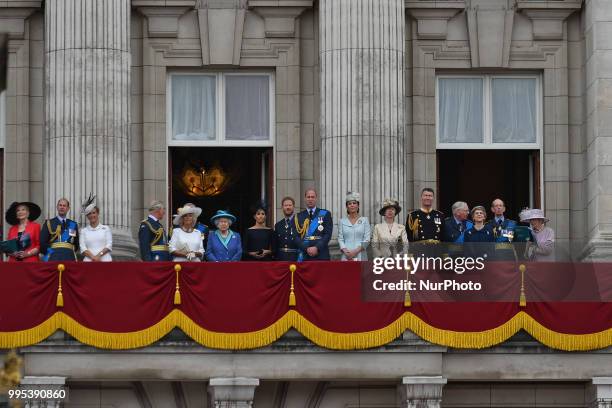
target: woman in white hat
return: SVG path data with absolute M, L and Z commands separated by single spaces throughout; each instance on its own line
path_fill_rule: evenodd
M 89 198 L 82 206 L 82 212 L 87 219 L 89 224 L 81 229 L 79 235 L 79 248 L 85 262 L 108 262 L 112 261 L 111 253 L 112 249 L 112 233 L 110 227 L 100 223 L 100 211 L 94 202 L 95 197 L 90 194 Z
M 200 262 L 204 252 L 204 250 L 201 232 L 195 228 L 196 222 L 202 211 L 199 207 L 185 205 L 177 210 L 177 213 L 174 218 L 173 223 L 179 225 L 179 228 L 173 230 L 172 236 L 169 245 L 170 252 L 173 257 L 173 261 L 178 262 Z
M 359 215 L 360 209 L 360 194 L 356 192 L 348 192 L 345 199 L 347 213 L 346 217 L 341 218 L 339 226 L 338 240 L 342 254 L 342 260 L 363 261 L 367 261 L 367 254 L 366 250 L 370 242 L 371 228 L 368 218 Z
M 525 256 L 527 259 L 541 261 L 553 261 L 555 258 L 554 252 L 555 240 L 554 230 L 545 224 L 550 220 L 545 217 L 543 211 L 540 209 L 524 209 L 519 215 L 521 222 L 529 222 L 533 241 L 528 244 L 525 251 Z
M 401 210 L 398 201 L 393 199 L 385 199 L 379 212 L 380 215 L 383 216 L 383 222 L 375 225 L 372 240 L 372 246 L 375 257 L 392 257 L 398 254 L 403 254 L 407 253 L 409 244 L 405 226 L 396 222 L 395 219 Z

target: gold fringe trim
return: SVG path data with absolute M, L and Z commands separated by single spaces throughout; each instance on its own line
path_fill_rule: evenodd
M 153 326 L 139 331 L 123 333 L 105 332 L 89 329 L 62 312 L 57 312 L 44 322 L 34 328 L 13 332 L 0 332 L 0 348 L 11 348 L 28 346 L 41 342 L 57 330 L 62 329 L 82 343 L 104 349 L 128 349 L 144 347 L 157 341 L 177 327 L 193 340 L 206 347 L 231 350 L 251 349 L 265 346 L 271 344 L 293 327 L 318 346 L 336 350 L 349 350 L 379 347 L 396 339 L 406 330 L 410 330 L 422 338 L 434 344 L 456 348 L 486 348 L 502 343 L 523 328 L 542 344 L 552 348 L 567 351 L 586 351 L 612 346 L 612 328 L 600 332 L 580 335 L 555 332 L 545 327 L 525 312 L 521 311 L 508 321 L 500 326 L 493 329 L 477 332 L 462 332 L 440 329 L 432 326 L 410 312 L 406 312 L 386 327 L 372 331 L 352 333 L 342 333 L 327 331 L 318 327 L 294 310 L 290 310 L 278 320 L 268 327 L 254 332 L 236 333 L 213 332 L 199 326 L 180 310 L 174 309 L 164 318 Z

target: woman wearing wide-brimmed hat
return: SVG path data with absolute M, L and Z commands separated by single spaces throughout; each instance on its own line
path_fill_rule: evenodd
M 544 216 L 544 212 L 540 209 L 524 209 L 519 215 L 521 222 L 529 222 L 533 241 L 528 244 L 525 251 L 525 257 L 528 259 L 542 261 L 551 261 L 555 259 L 554 251 L 555 239 L 554 230 L 545 224 L 550 220 Z
M 231 225 L 236 221 L 236 217 L 227 211 L 222 210 L 218 210 L 215 215 L 211 217 L 211 221 L 217 228 L 209 237 L 206 251 L 208 260 L 214 262 L 240 261 L 242 254 L 242 247 L 240 235 L 230 229 Z
M 8 234 L 8 240 L 16 240 L 17 247 L 17 251 L 8 253 L 10 262 L 39 262 L 40 240 L 40 225 L 34 221 L 41 215 L 41 210 L 39 206 L 30 202 L 13 202 L 7 211 L 5 217 L 7 223 L 11 225 Z
M 409 243 L 406 231 L 405 226 L 394 221 L 396 217 L 402 210 L 397 200 L 391 199 L 385 199 L 379 212 L 380 215 L 383 216 L 383 222 L 375 225 L 372 238 L 372 246 L 375 257 L 391 257 L 397 254 L 403 254 L 407 253 Z
M 345 198 L 345 202 L 347 213 L 346 217 L 341 218 L 339 225 L 338 241 L 342 255 L 342 260 L 367 261 L 367 254 L 366 250 L 370 242 L 371 228 L 368 218 L 360 215 L 360 194 L 356 192 L 348 192 Z
M 201 232 L 195 228 L 197 220 L 202 211 L 200 208 L 194 206 L 186 205 L 177 210 L 177 214 L 174 217 L 173 224 L 178 225 L 179 228 L 174 229 L 169 244 L 169 249 L 174 261 L 179 262 L 200 262 L 204 253 L 203 241 Z

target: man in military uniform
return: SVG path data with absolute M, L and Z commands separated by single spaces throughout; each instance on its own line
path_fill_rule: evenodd
M 40 239 L 40 251 L 43 255 L 43 260 L 48 261 L 77 261 L 76 255 L 79 249 L 79 233 L 78 224 L 74 221 L 67 218 L 67 215 L 70 210 L 70 202 L 65 198 L 60 198 L 56 204 L 57 216 L 51 219 L 46 220 L 41 228 Z
M 515 249 L 512 243 L 514 239 L 517 222 L 505 217 L 505 213 L 506 209 L 505 204 L 501 199 L 497 198 L 492 203 L 491 208 L 494 218 L 488 223 L 494 231 L 495 241 L 496 243 L 494 256 L 496 260 L 516 260 L 516 254 Z
M 421 193 L 421 205 L 420 209 L 410 212 L 406 222 L 406 229 L 409 241 L 413 242 L 430 243 L 439 243 L 442 237 L 441 230 L 444 214 L 441 212 L 433 209 L 434 191 L 430 188 L 424 188 Z
M 446 248 L 443 248 L 443 252 L 448 254 L 452 257 L 460 256 L 463 252 L 464 232 L 473 226 L 472 222 L 468 220 L 469 208 L 466 202 L 458 201 L 451 206 L 453 216 L 444 218 L 442 232 L 442 240 L 445 244 Z
M 309 260 L 330 260 L 329 247 L 328 247 L 332 234 L 333 225 L 331 213 L 327 210 L 321 208 L 317 208 L 317 194 L 315 188 L 308 188 L 305 193 L 305 200 L 307 208 L 299 213 L 294 218 L 294 223 L 295 229 L 298 235 L 294 240 L 295 244 L 299 249 L 298 256 L 298 261 Z
M 139 248 L 142 261 L 170 261 L 171 259 L 168 246 L 168 242 L 165 230 L 161 222 L 165 214 L 165 209 L 162 202 L 158 201 L 153 201 L 149 208 L 149 216 L 141 222 L 139 230 Z
M 275 246 L 275 254 L 276 260 L 283 261 L 297 261 L 298 257 L 298 247 L 295 242 L 297 235 L 294 225 L 294 216 L 295 200 L 291 197 L 284 197 L 281 202 L 283 214 L 284 215 L 283 219 L 276 223 L 274 227 L 276 248 Z
M 206 225 L 196 220 L 196 225 L 195 223 L 194 229 L 200 232 L 202 239 L 204 251 L 206 250 L 207 246 L 208 239 L 209 233 L 209 227 Z M 173 230 L 179 227 L 178 223 L 173 225 L 169 232 L 168 237 L 169 241 L 171 239 Z M 196 205 L 192 203 L 185 203 L 183 207 L 196 208 Z M 202 258 L 205 259 L 205 253 Z

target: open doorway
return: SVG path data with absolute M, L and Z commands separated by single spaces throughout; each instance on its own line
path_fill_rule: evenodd
M 540 187 L 540 172 L 539 151 L 525 150 L 438 150 L 437 159 L 439 194 L 439 209 L 450 217 L 452 204 L 457 201 L 466 201 L 471 209 L 476 205 L 484 205 L 489 213 L 488 218 L 492 217 L 490 210 L 492 200 L 498 197 L 504 200 L 506 207 L 506 214 L 510 219 L 518 220 L 518 213 L 525 207 L 539 207 L 541 194 Z
M 210 218 L 219 209 L 227 210 L 237 217 L 237 221 L 231 228 L 242 234 L 254 223 L 251 212 L 253 206 L 263 199 L 269 206 L 273 201 L 273 152 L 271 147 L 171 147 L 169 153 L 170 202 L 172 206 L 172 213 L 186 202 L 191 202 L 203 209 L 199 221 L 210 226 Z M 273 225 L 273 212 L 269 207 L 268 226 Z

